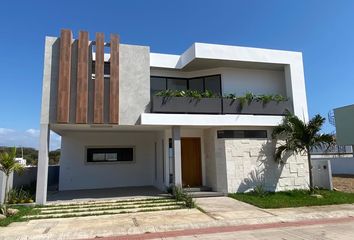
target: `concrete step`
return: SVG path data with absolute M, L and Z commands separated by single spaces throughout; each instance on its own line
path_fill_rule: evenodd
M 212 188 L 210 187 L 204 186 L 200 186 L 202 187 L 197 187 L 185 188 L 183 189 L 187 192 L 211 192 L 212 190 Z
M 220 197 L 225 196 L 225 194 L 221 192 L 217 192 L 205 191 L 202 191 L 198 192 L 190 192 L 190 194 L 193 198 L 197 198 L 212 197 Z
M 145 205 L 164 204 L 171 203 L 175 203 L 177 202 L 173 199 L 169 198 L 165 199 L 162 199 L 150 201 L 133 201 L 135 200 L 120 202 L 122 201 L 114 202 L 96 202 L 81 204 L 53 205 L 41 207 L 37 208 L 42 211 L 46 211 L 46 210 L 50 211 L 52 210 L 75 209 L 96 208 L 104 207 L 109 206 L 124 206 Z
M 46 209 L 42 210 L 44 209 L 39 208 L 40 212 L 40 214 L 48 214 L 65 213 L 84 212 L 95 211 L 116 210 L 121 209 L 119 210 L 130 209 L 148 208 L 151 207 L 158 207 L 179 206 L 184 206 L 184 202 L 165 202 L 167 203 L 149 204 L 140 204 L 120 205 L 115 205 L 95 206 L 80 207 L 74 208 L 64 208 Z
M 74 213 L 61 213 L 45 214 L 41 214 L 25 216 L 24 218 L 28 220 L 42 219 L 51 218 L 62 218 L 75 217 L 94 216 L 103 215 L 118 214 L 129 213 L 142 212 L 155 211 L 172 210 L 181 209 L 185 207 L 180 205 L 175 205 L 173 206 L 160 206 L 145 208 L 123 209 L 102 210 L 96 211 L 72 212 Z
M 56 206 L 54 207 L 63 206 L 73 206 L 77 205 L 96 204 L 102 204 L 121 203 L 131 202 L 150 201 L 156 201 L 169 200 L 173 199 L 169 196 L 167 195 L 163 197 L 143 198 L 135 198 L 120 200 L 113 200 L 115 199 L 107 200 L 100 200 L 76 201 L 56 202 L 51 202 L 44 206 L 49 207 Z

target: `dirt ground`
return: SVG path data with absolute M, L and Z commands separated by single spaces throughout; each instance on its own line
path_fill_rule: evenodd
M 338 190 L 341 191 L 346 192 L 350 192 L 354 193 L 354 175 L 333 175 L 333 179 L 332 177 L 333 183 L 333 187 Z

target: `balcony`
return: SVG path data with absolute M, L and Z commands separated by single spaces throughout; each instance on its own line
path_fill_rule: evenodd
M 151 106 L 152 106 L 151 112 L 156 113 L 185 113 L 206 114 L 222 114 L 222 98 L 202 98 L 198 99 L 189 97 L 172 97 L 152 96 L 152 102 Z
M 292 109 L 290 100 L 284 99 L 280 99 L 276 100 L 269 98 L 266 100 L 258 98 L 248 99 L 244 98 L 234 99 L 229 98 L 213 97 L 206 98 L 200 97 L 201 98 L 186 97 L 164 96 L 152 96 L 151 107 L 151 113 L 172 113 L 195 114 L 234 114 L 257 115 L 284 115 L 285 111 Z

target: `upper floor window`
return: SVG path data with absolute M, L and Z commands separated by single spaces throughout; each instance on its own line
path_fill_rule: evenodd
M 110 62 L 104 62 L 104 75 L 110 75 Z M 92 74 L 95 74 L 96 73 L 95 68 L 95 61 L 92 61 Z
M 211 76 L 200 77 L 192 78 L 183 78 L 163 77 L 153 76 L 150 78 L 151 94 L 153 95 L 160 91 L 169 89 L 170 90 L 195 90 L 201 92 L 207 91 L 207 90 L 211 91 L 216 94 L 222 96 L 221 89 L 221 75 L 213 75 Z
M 167 88 L 167 83 L 165 78 L 159 77 L 151 77 L 150 80 L 150 89 L 151 95 L 153 95 L 160 91 L 168 89 Z
M 180 78 L 167 78 L 167 89 L 174 90 L 187 90 L 188 88 L 188 79 Z

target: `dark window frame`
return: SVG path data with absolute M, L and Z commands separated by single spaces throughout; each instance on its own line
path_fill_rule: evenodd
M 168 83 L 167 79 L 179 79 L 186 80 L 187 82 L 187 90 L 191 89 L 190 88 L 190 80 L 202 78 L 203 80 L 203 91 L 206 91 L 205 86 L 205 78 L 218 76 L 219 78 L 220 92 L 216 94 L 218 94 L 221 98 L 222 94 L 222 81 L 221 74 L 213 74 L 215 75 L 210 75 L 194 77 L 190 78 L 174 77 L 170 77 L 156 76 L 154 75 L 150 76 L 150 82 L 151 80 L 151 78 L 160 78 L 165 80 L 165 90 L 169 89 L 168 87 Z M 151 89 L 150 87 L 150 91 L 151 93 Z M 149 83 L 151 84 L 151 82 Z
M 121 146 L 103 147 L 99 147 L 89 146 L 91 147 L 86 147 L 85 151 L 86 155 L 86 163 L 90 164 L 109 163 L 134 163 L 135 161 L 135 147 L 133 146 Z M 119 151 L 123 151 L 121 150 L 126 149 L 131 151 L 131 152 L 127 154 L 130 154 L 128 161 L 120 158 L 118 156 L 123 154 Z M 93 156 L 95 153 L 98 154 L 105 154 L 105 160 L 93 160 Z M 116 153 L 117 155 L 117 160 L 108 160 L 106 155 L 109 154 L 113 154 Z
M 259 130 L 218 130 L 217 133 L 217 138 L 220 139 L 268 139 L 268 131 L 263 129 Z
M 108 61 L 104 61 L 104 75 L 106 76 L 110 76 L 110 62 Z M 96 61 L 94 60 L 92 60 L 91 69 L 92 74 L 95 74 L 95 69 Z
M 150 76 L 150 94 L 152 95 L 153 88 L 152 90 L 151 85 L 151 78 L 159 78 L 164 79 L 164 83 L 165 87 L 164 90 L 168 89 L 167 88 L 167 79 L 165 77 L 155 76 Z

